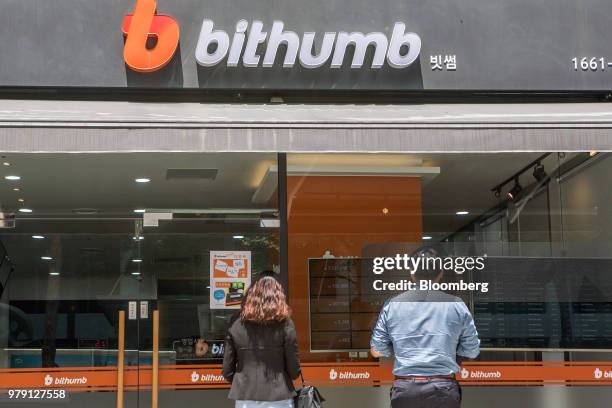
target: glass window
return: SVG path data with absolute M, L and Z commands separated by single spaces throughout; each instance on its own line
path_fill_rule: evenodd
M 461 290 L 459 286 L 447 286 L 467 303 L 474 315 L 484 350 L 606 349 L 612 348 L 612 306 L 610 292 L 612 281 L 606 274 L 610 266 L 610 193 L 605 180 L 610 176 L 610 155 L 586 153 L 413 154 L 289 154 L 287 168 L 289 289 L 304 358 L 315 361 L 366 358 L 372 326 L 383 302 L 401 290 L 376 290 L 374 280 L 394 282 L 410 278 L 410 273 L 395 265 L 380 275 L 373 274 L 373 263 L 378 258 L 392 258 L 399 254 L 413 254 L 418 247 L 434 246 L 456 263 L 442 278 L 448 283 L 486 283 L 488 288 Z M 467 259 L 483 260 L 485 269 L 456 267 Z
M 0 366 L 11 368 L 117 366 L 118 311 L 126 310 L 126 364 L 151 364 L 152 336 L 152 311 L 158 309 L 160 316 L 160 362 L 167 365 L 218 362 L 222 355 L 222 342 L 228 319 L 235 311 L 251 279 L 266 270 L 279 272 L 279 232 L 276 154 L 240 154 L 141 153 L 137 154 L 10 154 L 2 159 L 10 165 L 0 166 L 2 174 L 0 193 L 1 212 L 0 247 L 4 255 L 0 271 L 2 302 L 0 306 Z M 212 266 L 222 269 L 213 275 Z

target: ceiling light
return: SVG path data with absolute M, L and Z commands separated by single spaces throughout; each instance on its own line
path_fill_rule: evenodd
M 135 236 L 134 235 L 133 240 L 144 240 L 144 236 Z
M 91 215 L 98 214 L 100 211 L 98 209 L 92 208 L 77 208 L 72 210 L 73 213 L 79 215 Z
M 141 263 L 142 261 L 142 259 L 132 259 L 132 262 L 137 263 Z
M 236 239 L 242 239 L 245 237 L 242 235 L 234 235 L 233 238 Z
M 457 211 L 456 214 L 457 215 L 468 215 L 469 213 L 469 211 L 463 210 L 459 210 L 461 211 Z
M 26 201 L 22 198 L 18 198 L 17 202 L 18 201 L 19 202 L 23 202 Z
M 494 194 L 496 198 L 499 198 L 501 195 L 501 187 L 496 188 Z
M 425 240 L 430 240 L 433 238 L 430 236 L 423 236 L 422 239 Z
M 593 157 L 599 153 L 596 151 L 590 151 L 589 154 L 590 157 Z
M 13 188 L 13 191 L 18 192 L 20 191 L 20 188 Z
M 10 181 L 19 180 L 22 178 L 20 176 L 14 175 L 8 175 L 4 177 L 7 180 L 12 180 Z
M 385 208 L 382 209 L 382 213 L 385 215 L 387 215 L 389 213 L 389 209 L 385 207 Z
M 138 276 L 142 274 L 139 272 L 131 272 L 131 275 L 136 276 Z
M 21 208 L 17 211 L 24 213 L 31 213 L 34 211 L 31 209 L 25 208 Z
M 541 183 L 543 181 L 548 178 L 548 176 L 545 170 L 543 165 L 539 162 L 534 168 L 533 173 L 533 177 L 538 181 L 536 182 Z
M 135 209 L 134 212 L 137 213 L 145 213 L 146 211 L 146 209 Z
M 53 258 L 49 256 L 41 256 L 41 259 L 44 260 L 52 260 Z
M 39 239 L 37 240 L 44 239 L 45 239 L 45 237 L 41 235 L 32 235 L 33 240 L 34 239 Z
M 50 272 L 49 275 L 54 276 L 58 276 L 61 274 L 58 272 Z
M 516 199 L 522 191 L 522 187 L 519 182 L 518 178 L 515 178 L 515 183 L 511 190 L 507 193 L 507 198 L 511 200 L 516 200 Z
M 148 183 L 152 180 L 148 178 L 144 178 L 144 177 L 142 178 L 137 178 L 136 177 L 135 182 L 140 183 Z
M 8 162 L 3 162 L 3 165 L 5 166 L 9 166 L 12 165 Z

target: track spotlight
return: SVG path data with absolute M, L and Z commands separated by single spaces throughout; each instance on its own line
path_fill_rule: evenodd
M 523 193 L 523 189 L 519 182 L 519 178 L 527 172 L 532 171 L 533 177 L 540 183 L 547 183 L 550 179 L 550 175 L 548 175 L 542 163 L 551 153 L 547 153 L 540 156 L 500 183 L 494 186 L 490 191 L 494 193 L 495 197 L 498 198 L 502 196 L 502 191 L 505 191 L 505 187 L 514 181 L 514 186 L 503 196 L 510 200 L 517 200 L 519 196 Z
M 515 183 L 511 190 L 507 193 L 507 198 L 511 200 L 515 200 L 522 191 L 522 187 L 519 182 L 518 178 L 519 177 L 515 178 Z
M 548 177 L 543 165 L 541 163 L 537 163 L 534 168 L 533 173 L 533 177 L 538 181 L 536 182 L 540 183 Z

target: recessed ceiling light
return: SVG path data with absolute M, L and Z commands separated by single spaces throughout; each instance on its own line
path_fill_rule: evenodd
M 23 202 L 26 201 L 22 198 L 18 198 L 18 202 Z
M 132 259 L 132 262 L 137 263 L 141 263 L 142 261 L 142 259 Z
M 18 192 L 20 191 L 20 188 L 13 188 L 13 191 Z
M 456 214 L 457 215 L 468 215 L 469 213 L 469 211 L 463 210 L 459 210 L 461 211 L 457 211 Z
M 8 162 L 3 162 L 3 165 L 5 166 L 9 166 L 12 165 Z
M 41 235 L 32 235 L 32 238 L 35 239 L 45 239 L 45 237 Z
M 148 183 L 152 180 L 148 178 L 144 178 L 144 177 L 142 178 L 137 178 L 136 177 L 135 182 L 140 183 Z
M 433 238 L 430 236 L 423 236 L 422 239 L 425 240 L 430 240 Z
M 53 258 L 49 256 L 41 256 L 41 259 L 44 260 L 52 260 Z
M 233 238 L 236 239 L 242 239 L 245 237 L 242 235 L 234 235 Z
M 98 209 L 92 208 L 77 208 L 72 210 L 73 213 L 79 215 L 91 215 L 98 214 L 100 211 Z
M 131 275 L 138 276 L 142 274 L 139 272 L 131 272 Z
M 137 213 L 145 213 L 146 211 L 146 209 L 135 209 L 134 212 Z
M 10 181 L 19 180 L 22 178 L 20 176 L 14 175 L 8 175 L 4 177 L 7 180 L 12 180 Z
M 17 211 L 24 213 L 31 213 L 34 211 L 31 209 L 25 208 L 21 208 Z
M 49 275 L 54 276 L 58 276 L 61 274 L 58 272 L 50 272 Z

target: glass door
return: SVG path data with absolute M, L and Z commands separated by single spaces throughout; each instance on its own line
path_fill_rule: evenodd
M 154 379 L 157 372 L 157 386 L 158 406 L 190 406 L 205 397 L 207 402 L 216 407 L 232 406 L 227 397 L 227 386 L 221 374 L 225 332 L 230 319 L 238 310 L 242 298 L 251 281 L 264 273 L 277 273 L 279 263 L 279 235 L 276 220 L 276 210 L 261 209 L 262 211 L 244 211 L 211 210 L 200 213 L 176 213 L 171 220 L 160 220 L 157 226 L 144 227 L 141 242 L 142 260 L 141 269 L 143 288 L 149 287 L 149 279 L 153 282 L 155 297 L 141 300 L 148 303 L 149 317 L 141 320 L 140 344 L 141 368 L 147 377 L 151 374 L 151 387 L 141 387 L 139 399 L 141 406 L 150 407 L 155 394 Z M 158 356 L 158 370 L 153 369 L 151 357 L 156 351 Z M 152 314 L 157 311 L 159 325 L 157 330 Z
M 133 234 L 135 219 L 88 217 L 68 218 L 49 215 L 17 218 L 15 227 L 0 230 L 0 247 L 4 255 L 2 259 L 2 292 L 0 306 L 0 349 L 2 398 L 20 400 L 28 406 L 36 406 L 48 400 L 60 400 L 71 406 L 116 406 L 117 400 L 123 400 L 122 407 L 137 407 L 137 395 L 129 392 L 137 389 L 142 356 L 139 351 L 140 322 L 133 306 L 144 295 L 143 285 L 137 274 L 139 249 Z

